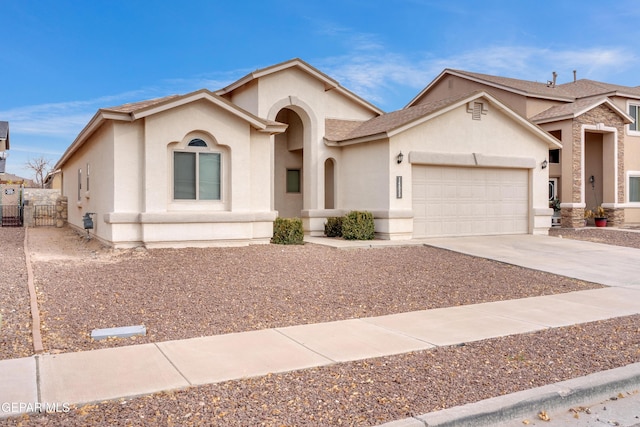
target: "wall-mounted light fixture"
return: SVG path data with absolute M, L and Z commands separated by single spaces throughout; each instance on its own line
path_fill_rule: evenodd
M 546 169 L 548 165 L 548 162 L 545 158 L 541 164 L 541 168 L 544 169 Z
M 402 152 L 400 150 L 400 152 L 397 156 L 397 162 L 398 164 L 402 163 L 404 156 Z

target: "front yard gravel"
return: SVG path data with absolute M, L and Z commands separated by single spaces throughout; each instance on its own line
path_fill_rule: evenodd
M 394 248 L 343 251 L 315 246 L 260 246 L 247 248 L 110 251 L 64 230 L 48 229 L 34 241 L 34 270 L 39 294 L 45 350 L 53 352 L 81 350 L 367 316 L 574 291 L 599 287 L 593 284 L 428 247 Z M 372 425 L 506 394 L 625 365 L 640 362 L 640 315 L 637 315 L 430 350 L 197 387 L 140 397 L 73 407 L 69 413 L 29 415 L 0 420 L 1 426 L 213 425 L 232 426 L 263 425 L 267 426 Z M 91 342 L 90 329 L 145 323 L 150 334 L 144 338 Z M 640 233 L 598 230 L 592 239 L 606 238 L 607 243 L 640 248 Z M 563 238 L 573 238 L 571 230 L 562 229 Z M 3 347 L 1 357 L 17 357 Z M 28 292 L 22 297 L 28 311 Z M 53 242 L 62 242 L 63 247 L 50 247 Z
M 135 250 L 79 252 L 81 256 L 65 260 L 34 257 L 35 283 L 39 293 L 44 351 L 65 352 L 150 342 L 181 339 L 261 329 L 331 321 L 568 292 L 595 288 L 599 285 L 430 247 L 392 247 L 363 250 L 339 250 L 311 244 L 300 246 L 265 245 L 232 248 Z M 147 337 L 93 341 L 89 336 L 93 329 L 145 324 Z M 32 241 L 40 230 L 33 229 Z

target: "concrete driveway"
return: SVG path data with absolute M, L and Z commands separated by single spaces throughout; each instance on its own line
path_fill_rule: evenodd
M 480 257 L 487 258 L 511 264 L 610 286 L 640 289 L 640 249 L 630 248 L 547 236 L 527 235 L 503 235 L 499 236 L 481 236 L 422 239 L 423 244 Z

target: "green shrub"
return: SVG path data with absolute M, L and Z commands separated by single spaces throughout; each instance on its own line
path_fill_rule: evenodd
M 342 237 L 342 229 L 343 217 L 329 217 L 326 222 L 324 230 L 327 237 Z
M 302 222 L 301 218 L 283 218 L 277 217 L 274 223 L 274 227 L 273 236 L 270 243 L 279 244 L 303 244 L 303 238 L 304 236 Z
M 375 235 L 373 214 L 371 212 L 363 211 L 352 211 L 343 217 L 342 226 L 342 235 L 345 240 L 372 240 Z

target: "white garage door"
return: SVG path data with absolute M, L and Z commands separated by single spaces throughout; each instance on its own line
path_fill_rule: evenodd
M 524 169 L 505 169 L 423 166 L 414 166 L 412 170 L 413 180 L 412 190 L 414 217 L 414 237 L 506 234 L 523 234 L 528 232 L 528 171 Z

